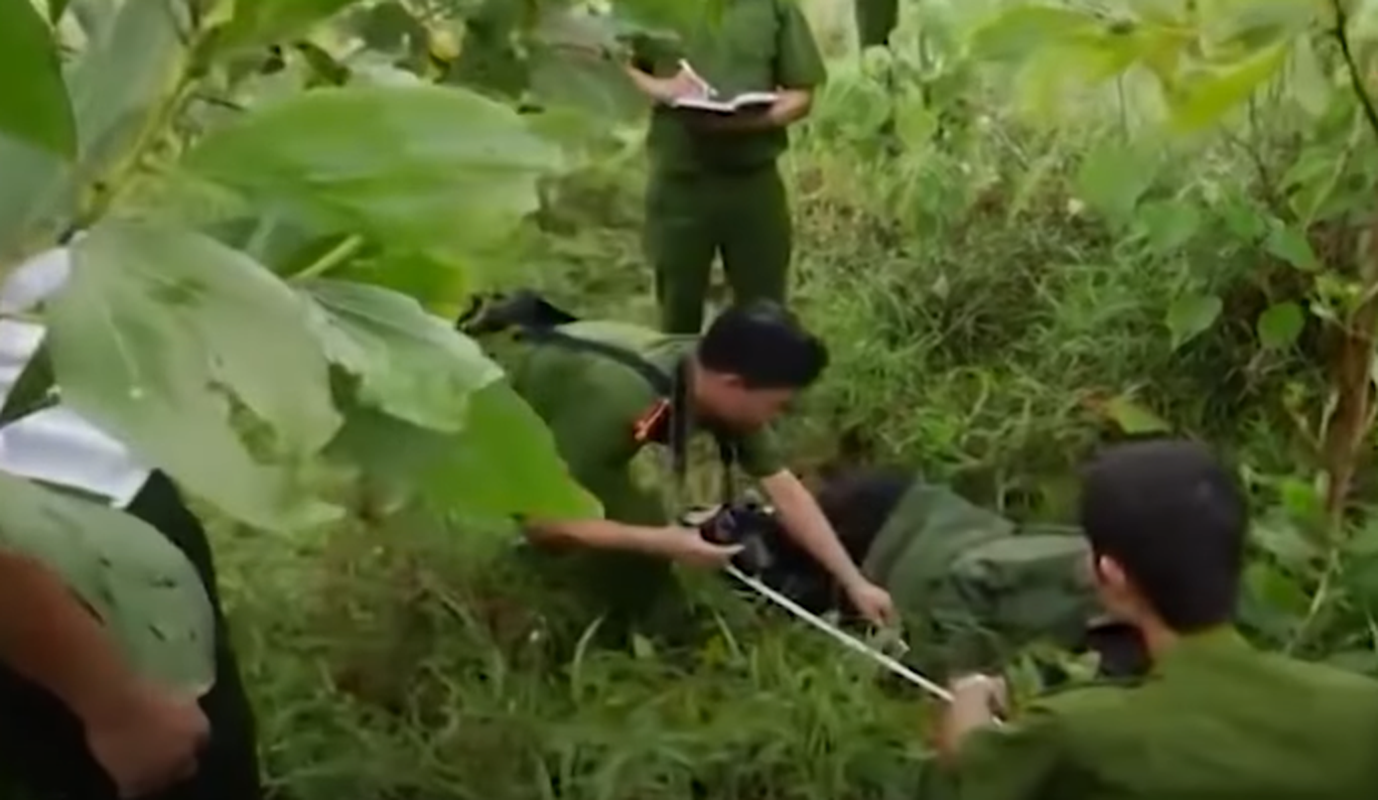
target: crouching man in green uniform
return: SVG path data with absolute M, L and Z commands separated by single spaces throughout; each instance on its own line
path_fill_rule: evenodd
M 560 573 L 583 572 L 581 583 L 609 606 L 612 619 L 636 617 L 650 608 L 668 582 L 667 561 L 713 567 L 725 565 L 741 548 L 711 543 L 695 528 L 670 523 L 684 510 L 680 506 L 688 438 L 696 428 L 714 435 L 726 470 L 738 463 L 773 501 L 789 537 L 838 581 L 862 615 L 877 622 L 887 622 L 892 612 L 889 594 L 866 579 L 847 554 L 809 492 L 783 463 L 769 424 L 795 395 L 816 380 L 827 363 L 826 347 L 777 304 L 763 301 L 725 310 L 702 336 L 667 336 L 645 328 L 617 322 L 579 321 L 555 325 L 518 325 L 515 346 L 497 351 L 515 389 L 546 422 L 573 477 L 604 504 L 604 519 L 524 520 L 527 537 L 545 553 L 574 550 L 559 566 Z M 636 484 L 630 467 L 639 450 L 650 444 L 664 444 L 674 463 L 671 498 Z M 492 335 L 491 315 L 465 328 Z
M 663 332 L 687 334 L 700 333 L 712 264 L 719 253 L 736 303 L 762 298 L 784 302 L 792 244 L 792 226 L 786 190 L 775 162 L 788 145 L 786 128 L 809 113 L 813 90 L 825 81 L 825 67 L 808 24 L 794 0 L 727 0 L 719 25 L 686 38 L 684 46 L 641 42 L 628 73 L 637 86 L 656 102 L 648 137 L 650 175 L 645 208 L 645 247 L 653 269 Z M 677 97 L 702 94 L 702 79 L 724 100 L 749 91 L 778 93 L 778 100 L 764 111 L 725 115 L 673 109 L 670 105 Z
M 955 797 L 977 800 L 1111 800 L 1137 798 L 1299 798 L 1333 800 L 1373 796 L 1378 789 L 1378 683 L 1364 677 L 1255 650 L 1233 629 L 1232 618 L 1243 565 L 1247 520 L 1244 496 L 1233 476 L 1202 446 L 1187 442 L 1159 441 L 1121 445 L 1107 452 L 1090 467 L 1084 480 L 1081 521 L 1093 555 L 1094 574 L 1103 603 L 1140 630 L 1153 664 L 1150 674 L 1137 685 L 1082 687 L 1034 701 L 1003 726 L 992 726 L 993 708 L 1002 704 L 1003 688 L 998 680 L 975 674 L 957 681 L 937 738 Z

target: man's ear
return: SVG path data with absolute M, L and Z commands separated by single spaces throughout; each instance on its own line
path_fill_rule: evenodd
M 1100 580 L 1109 586 L 1117 589 L 1125 587 L 1127 583 L 1127 577 L 1123 569 L 1114 558 L 1104 555 L 1093 555 L 1096 574 Z

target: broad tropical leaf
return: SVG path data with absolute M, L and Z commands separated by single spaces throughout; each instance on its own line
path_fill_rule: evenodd
M 456 331 L 450 322 L 426 313 L 415 300 L 383 288 L 342 281 L 316 280 L 303 285 L 303 293 L 319 307 L 318 330 L 328 358 L 359 377 L 359 400 L 417 426 L 456 433 L 466 425 L 469 395 L 502 377 L 501 369 L 486 357 L 475 342 Z
M 1172 346 L 1174 350 L 1209 329 L 1220 316 L 1223 306 L 1222 300 L 1218 296 L 1207 294 L 1186 294 L 1175 299 L 1169 307 L 1166 322 L 1172 338 Z
M 1071 8 L 1042 4 L 1028 4 L 1008 7 L 976 29 L 971 36 L 971 46 L 974 54 L 983 59 L 1024 59 L 1045 48 L 1059 46 L 1098 30 L 1101 26 L 1100 20 L 1089 12 Z
M 146 461 L 165 468 L 194 491 L 242 520 L 269 528 L 298 523 L 306 512 L 282 469 L 258 463 L 231 422 L 229 398 L 240 401 L 274 434 L 274 444 L 295 457 L 305 457 L 329 440 L 341 421 L 330 399 L 327 364 L 311 329 L 305 304 L 289 288 L 248 257 L 197 234 L 136 225 L 106 223 L 78 243 L 72 279 L 51 305 L 49 343 L 63 402 L 124 441 Z
M 362 467 L 376 481 L 405 496 L 419 497 L 436 511 L 497 517 L 520 515 L 551 519 L 584 518 L 601 515 L 600 504 L 571 479 L 545 424 L 505 381 L 494 382 L 470 396 L 466 426 L 460 434 L 440 435 L 365 407 L 351 409 L 340 435 L 328 451 Z
M 1287 43 L 1280 43 L 1252 54 L 1236 63 L 1186 73 L 1179 82 L 1166 93 L 1173 125 L 1181 131 L 1188 132 L 1208 126 L 1249 98 L 1260 86 L 1277 74 L 1285 62 L 1288 50 Z
M 1159 161 L 1143 147 L 1106 140 L 1097 146 L 1082 160 L 1077 177 L 1077 186 L 1080 197 L 1098 211 L 1116 220 L 1127 219 L 1134 211 L 1141 198 L 1154 182 Z
M 163 684 L 204 693 L 215 681 L 213 612 L 208 596 L 192 564 L 167 538 L 135 517 L 78 497 L 47 489 L 8 474 L 0 473 L 0 542 L 8 550 L 24 554 L 50 567 L 99 616 L 138 673 Z
M 76 149 L 75 124 L 52 35 L 48 25 L 30 0 L 0 0 L 0 73 L 10 77 L 6 89 L 0 93 L 0 132 L 66 158 L 74 157 Z
M 75 166 L 15 138 L 0 136 L 0 260 L 52 243 L 59 232 L 68 227 L 85 197 L 81 193 L 96 191 L 96 180 L 127 156 L 154 112 L 175 95 L 188 57 L 182 32 L 191 26 L 184 4 L 170 0 L 140 0 L 115 6 L 80 2 L 71 9 L 82 21 L 88 38 L 83 52 L 68 72 L 68 86 L 76 127 L 78 157 Z
M 422 250 L 463 250 L 507 236 L 524 215 L 538 208 L 537 178 L 559 167 L 559 149 L 534 135 L 513 109 L 468 91 L 431 86 L 393 87 L 368 86 L 316 90 L 246 115 L 241 122 L 212 133 L 186 158 L 189 169 L 244 193 L 261 206 L 281 208 L 319 228 L 369 235 Z
M 72 102 L 76 115 L 80 144 L 82 173 L 88 177 L 99 174 L 114 161 L 123 157 L 148 122 L 148 115 L 174 95 L 188 62 L 184 33 L 192 24 L 183 4 L 166 0 L 140 0 L 122 3 L 117 14 L 88 45 L 70 77 Z

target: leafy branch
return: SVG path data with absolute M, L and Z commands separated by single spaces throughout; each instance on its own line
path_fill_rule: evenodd
M 1335 25 L 1333 32 L 1345 62 L 1352 88 L 1361 105 L 1371 130 L 1378 138 L 1378 109 L 1364 82 L 1362 71 L 1354 54 L 1348 31 L 1348 15 L 1341 0 L 1331 0 L 1331 6 L 1335 15 Z

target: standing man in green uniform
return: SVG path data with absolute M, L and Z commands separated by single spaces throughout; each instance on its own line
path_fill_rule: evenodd
M 612 607 L 613 617 L 630 618 L 650 609 L 666 584 L 668 561 L 711 567 L 724 566 L 741 548 L 708 542 L 697 529 L 669 522 L 682 512 L 682 475 L 677 468 L 669 498 L 638 485 L 631 471 L 633 458 L 649 443 L 664 443 L 680 454 L 694 428 L 712 433 L 771 499 L 791 539 L 833 575 L 863 616 L 885 623 L 892 614 L 890 595 L 867 580 L 849 557 L 809 492 L 783 463 L 769 425 L 801 389 L 813 384 L 827 364 L 827 348 L 779 305 L 764 301 L 726 309 L 702 336 L 670 336 L 624 323 L 585 321 L 526 331 L 527 340 L 504 358 L 513 387 L 546 422 L 573 477 L 604 504 L 604 519 L 524 520 L 528 539 L 545 551 L 572 549 L 573 561 L 560 564 L 562 571 L 589 571 L 580 582 Z M 658 390 L 662 379 L 669 393 Z
M 1103 603 L 1140 630 L 1154 666 L 1139 685 L 1080 688 L 1035 701 L 1004 727 L 992 726 L 994 706 L 1003 704 L 1003 685 L 980 674 L 958 680 L 937 737 L 955 797 L 973 800 L 1109 800 L 1137 798 L 1222 798 L 1340 800 L 1374 796 L 1378 789 L 1378 682 L 1339 670 L 1256 651 L 1233 629 L 1232 620 L 1243 564 L 1248 518 L 1243 494 L 1235 479 L 1204 447 L 1186 441 L 1154 441 L 1117 446 L 1091 465 L 1084 482 L 1081 514 Z
M 701 330 L 712 263 L 719 254 L 736 303 L 759 299 L 785 301 L 792 244 L 792 224 L 786 190 L 776 163 L 788 144 L 787 127 L 808 114 L 814 90 L 827 78 L 823 61 L 807 22 L 793 0 L 726 0 L 721 20 L 712 30 L 702 30 L 687 38 L 683 47 L 640 43 L 628 73 L 638 87 L 656 102 L 648 137 L 650 172 L 645 209 L 645 247 L 653 269 L 663 332 L 694 335 Z M 677 97 L 702 94 L 704 80 L 726 99 L 748 91 L 777 91 L 778 100 L 763 112 L 724 116 L 671 109 L 670 104 Z

